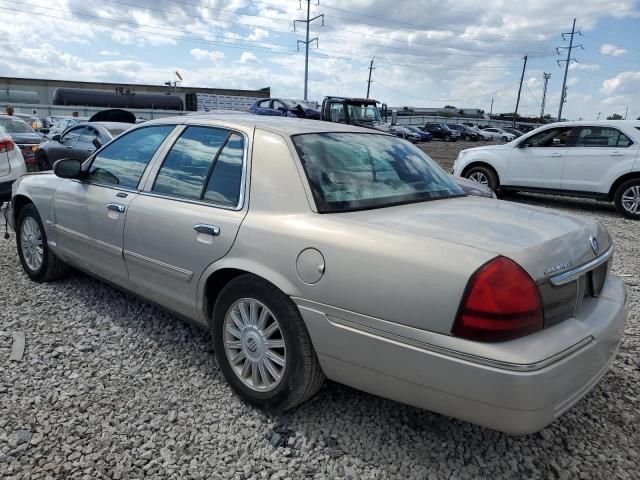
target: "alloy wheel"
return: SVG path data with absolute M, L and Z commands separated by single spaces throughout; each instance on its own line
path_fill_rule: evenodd
M 623 192 L 622 197 L 621 203 L 624 209 L 628 212 L 634 214 L 640 214 L 640 185 L 632 186 Z
M 487 176 L 483 173 L 479 171 L 476 171 L 471 174 L 468 178 L 472 181 L 483 185 L 488 185 L 489 183 Z
M 43 259 L 43 250 L 42 233 L 38 224 L 34 218 L 29 216 L 25 218 L 22 224 L 20 239 L 23 256 L 26 263 L 29 268 L 34 271 L 39 270 L 42 265 Z
M 284 338 L 279 322 L 271 311 L 261 302 L 252 298 L 242 298 L 234 303 L 228 310 L 224 322 L 224 347 L 227 358 L 235 374 L 247 387 L 260 392 L 268 392 L 277 387 L 281 381 L 286 367 L 287 356 Z

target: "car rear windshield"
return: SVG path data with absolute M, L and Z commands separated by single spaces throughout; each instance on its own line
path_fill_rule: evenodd
M 292 138 L 310 184 L 318 211 L 322 213 L 340 212 L 384 207 L 405 203 L 425 201 L 464 195 L 464 193 L 435 162 L 419 149 L 404 140 L 386 135 L 359 133 L 321 133 L 296 135 Z
M 35 131 L 24 121 L 11 118 L 4 116 L 6 117 L 0 117 L 0 125 L 8 134 L 15 133 L 35 133 Z

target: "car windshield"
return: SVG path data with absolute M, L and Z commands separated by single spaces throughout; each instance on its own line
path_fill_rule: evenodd
M 381 122 L 382 120 L 378 109 L 376 105 L 372 104 L 366 105 L 357 105 L 347 104 L 348 111 L 349 113 L 349 117 L 357 122 L 362 123 L 368 123 Z
M 13 133 L 35 133 L 32 127 L 25 122 L 21 120 L 15 119 L 5 116 L 0 118 L 0 126 L 3 127 L 6 132 L 10 134 Z
M 464 195 L 464 193 L 435 162 L 419 149 L 408 143 L 395 137 L 384 135 L 361 133 L 320 133 L 296 135 L 292 137 L 311 187 L 318 211 L 322 213 L 341 212 L 385 207 L 399 204 L 425 201 Z

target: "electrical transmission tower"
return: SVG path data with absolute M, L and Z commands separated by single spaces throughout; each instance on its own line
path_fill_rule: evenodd
M 565 61 L 565 68 L 561 94 L 558 116 L 558 121 L 561 121 L 563 106 L 566 101 L 566 83 L 569 64 L 573 61 L 577 63 L 576 59 L 571 57 L 571 53 L 574 48 L 585 48 L 581 45 L 573 45 L 574 35 L 577 34 L 582 36 L 581 32 L 575 30 L 576 19 L 574 18 L 571 32 L 566 32 L 562 33 L 562 39 L 566 41 L 565 36 L 570 35 L 570 42 L 568 47 L 557 47 L 556 50 L 559 56 L 561 49 L 567 49 L 567 56 L 566 60 L 557 60 L 558 65 Z
M 541 109 L 540 118 L 542 119 L 544 116 L 544 112 L 546 101 L 546 96 L 547 92 L 548 82 L 552 74 L 548 73 L 543 73 L 544 78 L 543 97 L 542 95 Z
M 322 19 L 322 26 L 324 26 L 324 14 L 320 14 L 310 19 L 310 7 L 311 9 L 310 0 L 307 0 L 307 9 L 306 20 L 302 20 L 298 19 L 293 21 L 294 29 L 295 32 L 296 22 L 305 23 L 306 25 L 306 40 L 297 40 L 298 51 L 301 43 L 305 45 L 305 68 L 304 91 L 304 100 L 307 101 L 308 91 L 308 72 L 309 50 L 309 44 L 315 41 L 318 46 L 318 37 L 311 39 L 309 38 L 310 34 L 310 24 L 314 21 L 320 18 Z M 300 10 L 302 7 L 302 0 L 300 0 Z M 318 0 L 316 5 L 320 5 Z
M 375 57 L 373 57 L 370 63 L 369 71 L 369 75 L 368 82 L 366 98 L 369 99 L 370 92 L 370 88 L 372 81 L 371 79 L 372 75 L 372 71 L 376 69 L 373 66 L 374 61 Z

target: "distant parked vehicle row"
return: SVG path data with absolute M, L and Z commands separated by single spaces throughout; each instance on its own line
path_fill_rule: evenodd
M 441 139 L 446 142 L 457 141 L 460 137 L 460 133 L 456 130 L 451 129 L 447 124 L 443 123 L 428 123 L 424 125 L 424 130 L 430 132 L 433 136 L 434 139 Z

